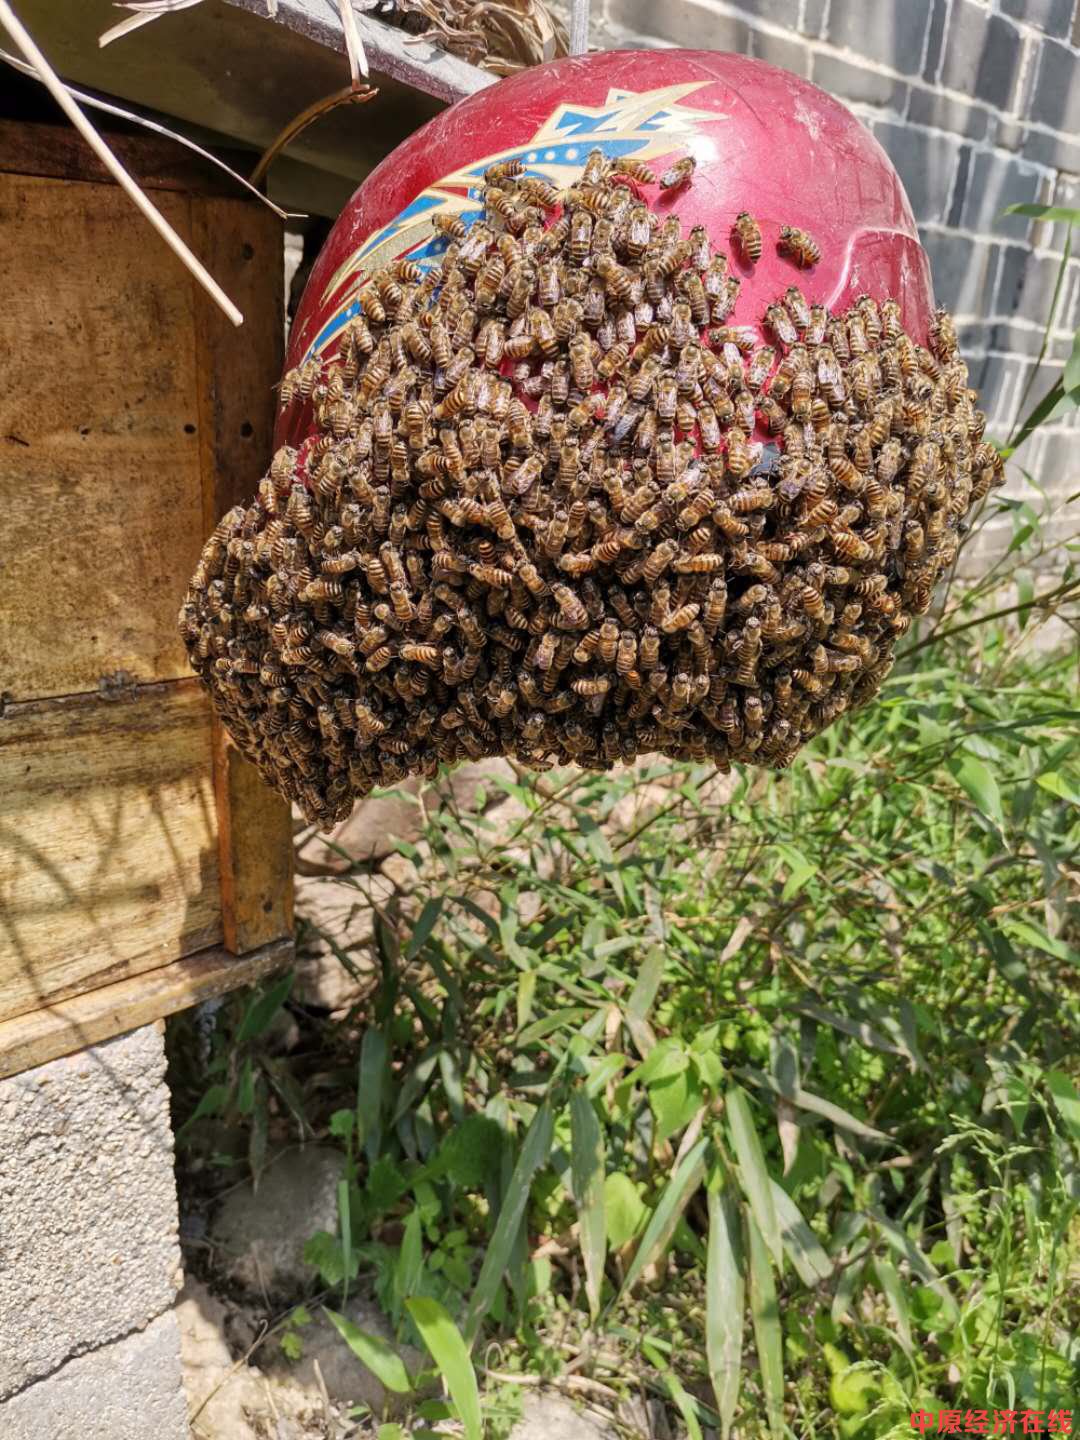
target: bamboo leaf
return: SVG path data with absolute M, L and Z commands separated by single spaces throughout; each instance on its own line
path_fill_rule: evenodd
M 248 1043 L 263 1034 L 290 993 L 294 979 L 294 971 L 289 971 L 283 976 L 267 991 L 254 1000 L 248 1008 L 236 1033 L 234 1044 L 238 1046 Z
M 880 1286 L 885 1295 L 896 1323 L 898 1340 L 903 1350 L 910 1355 L 912 1351 L 912 1340 L 910 1324 L 910 1318 L 899 1275 L 892 1263 L 880 1255 L 873 1262 Z
M 745 1285 L 740 1220 L 737 1203 L 729 1187 L 712 1186 L 707 1195 L 709 1226 L 706 1277 L 706 1351 L 709 1374 L 717 1402 L 723 1440 L 728 1440 L 738 1400 L 745 1314 Z
M 1045 1076 L 1046 1085 L 1063 1120 L 1074 1142 L 1080 1145 L 1080 1096 L 1067 1076 L 1061 1070 L 1051 1069 Z
M 951 768 L 954 778 L 980 811 L 1000 829 L 1005 827 L 1000 792 L 997 782 L 987 765 L 971 753 L 965 753 Z
M 376 1377 L 386 1389 L 398 1394 L 411 1393 L 412 1385 L 404 1364 L 394 1348 L 382 1339 L 364 1332 L 344 1316 L 324 1307 L 326 1315 L 354 1354 Z
M 409 962 L 416 957 L 429 939 L 442 912 L 445 897 L 437 896 L 429 899 L 425 904 L 417 920 L 404 953 L 404 959 Z
M 710 1141 L 703 1137 L 692 1148 L 677 1167 L 663 1193 L 646 1227 L 620 1290 L 620 1297 L 629 1294 L 647 1265 L 664 1251 L 689 1200 L 700 1184 L 704 1174 L 703 1156 Z
M 1025 202 L 1007 206 L 1002 214 L 1018 214 L 1031 218 L 1063 222 L 1067 224 L 1080 224 L 1080 209 Z
M 406 1307 L 425 1345 L 440 1371 L 464 1428 L 466 1440 L 482 1440 L 483 1426 L 476 1376 L 466 1343 L 460 1331 L 442 1305 L 431 1297 L 416 1297 L 406 1301 Z
M 770 1181 L 773 1201 L 781 1232 L 784 1248 L 804 1284 L 812 1288 L 833 1274 L 833 1264 L 817 1237 L 788 1193 L 775 1181 Z
M 586 1291 L 591 1317 L 594 1321 L 599 1313 L 607 1246 L 604 1188 L 606 1162 L 603 1134 L 592 1103 L 583 1090 L 575 1088 L 570 1101 L 572 1141 L 571 1150 L 571 1174 L 573 1194 L 579 1217 L 580 1243 L 586 1276 Z
M 749 1241 L 749 1266 L 751 1311 L 769 1428 L 774 1440 L 782 1440 L 783 1432 L 782 1406 L 783 1398 L 783 1344 L 776 1290 L 767 1246 L 753 1214 L 747 1209 L 745 1217 Z
M 741 1087 L 731 1086 L 726 1095 L 726 1111 L 731 1138 L 737 1160 L 740 1184 L 749 1203 L 767 1249 L 774 1259 L 778 1267 L 782 1266 L 782 1246 L 779 1227 L 772 1196 L 771 1181 L 753 1120 L 748 1099 Z
M 514 1168 L 466 1315 L 464 1329 L 470 1345 L 476 1339 L 481 1321 L 492 1303 L 507 1269 L 517 1236 L 527 1205 L 532 1182 L 536 1173 L 549 1158 L 553 1137 L 553 1117 L 549 1102 L 545 1101 L 536 1112 L 525 1136 L 517 1162 Z
M 672 1369 L 664 1372 L 663 1377 L 672 1400 L 679 1411 L 687 1428 L 688 1440 L 703 1440 L 702 1432 L 697 1410 L 697 1403 L 682 1384 Z
M 950 1321 L 956 1323 L 958 1310 L 954 1299 L 935 1267 L 904 1231 L 884 1214 L 878 1207 L 867 1207 L 867 1213 L 875 1222 L 889 1245 L 902 1259 L 906 1260 L 910 1270 L 943 1300 L 945 1313 Z

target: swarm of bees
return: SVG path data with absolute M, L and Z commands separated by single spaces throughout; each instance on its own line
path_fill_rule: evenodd
M 537 769 L 568 762 L 603 770 L 645 754 L 785 768 L 808 739 L 875 693 L 891 667 L 894 647 L 955 557 L 968 510 L 1002 477 L 947 314 L 937 313 L 928 350 L 905 334 L 896 300 L 863 296 L 843 315 L 809 302 L 794 282 L 764 314 L 768 343 L 732 319 L 740 284 L 703 229 L 653 214 L 638 188 L 655 180 L 641 161 L 609 162 L 593 151 L 576 185 L 561 193 L 507 161 L 485 173 L 485 214 L 469 228 L 452 216 L 442 263 L 425 272 L 403 259 L 370 279 L 331 364 L 313 358 L 284 377 L 281 400 L 312 408 L 311 435 L 300 450 L 279 449 L 251 504 L 226 514 L 207 543 L 179 616 L 192 662 L 242 750 L 314 822 L 334 824 L 369 790 L 464 759 L 504 754 Z M 748 254 L 760 229 L 745 212 L 735 226 Z M 791 256 L 802 264 L 808 238 L 792 232 Z

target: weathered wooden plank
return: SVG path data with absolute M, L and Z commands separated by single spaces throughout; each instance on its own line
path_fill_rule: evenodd
M 195 247 L 245 314 L 245 325 L 240 332 L 200 296 L 196 302 L 196 330 L 200 372 L 200 436 L 202 456 L 204 525 L 206 532 L 235 504 L 249 501 L 270 457 L 276 405 L 274 388 L 282 372 L 284 303 L 280 226 L 272 215 L 256 212 L 249 203 L 192 199 Z M 264 784 L 254 767 L 241 756 L 220 725 L 215 725 L 215 790 L 219 822 L 222 918 L 226 946 L 239 954 L 292 932 L 291 824 L 288 805 Z
M 88 989 L 133 976 L 222 941 L 217 819 L 213 795 L 212 736 L 208 699 L 192 679 L 108 695 L 90 695 L 8 706 L 0 717 L 0 1018 L 9 1018 Z
M 219 824 L 221 905 L 224 943 L 229 950 L 239 955 L 283 936 L 292 935 L 293 920 L 292 831 L 289 806 L 266 786 L 255 767 L 240 754 L 222 725 L 215 721 L 215 794 Z
M 198 558 L 203 529 L 198 398 L 192 280 L 180 264 L 134 216 L 127 198 L 114 186 L 80 187 L 77 202 L 68 182 L 0 173 L 0 216 L 6 241 L 0 249 L 0 291 L 4 296 L 4 342 L 0 347 L 0 565 L 5 593 L 0 612 L 0 692 L 17 701 L 94 690 L 120 672 L 140 683 L 189 675 L 174 619 L 183 588 Z M 190 235 L 189 198 L 159 191 L 156 203 L 182 234 Z
M 0 1079 L 22 1072 L 257 981 L 293 962 L 293 942 L 283 939 L 239 958 L 215 946 L 132 979 L 122 980 L 18 1018 L 0 1021 Z
M 165 137 L 147 131 L 133 135 L 109 128 L 117 124 L 115 118 L 94 112 L 92 117 L 99 128 L 108 131 L 108 145 L 144 189 L 177 191 L 239 199 L 245 192 L 218 167 Z M 0 171 L 26 175 L 113 185 L 110 173 L 72 126 L 0 119 Z M 251 151 L 218 151 L 214 153 L 242 175 L 253 166 Z

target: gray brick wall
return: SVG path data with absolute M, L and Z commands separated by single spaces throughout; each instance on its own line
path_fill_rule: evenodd
M 846 102 L 873 131 L 894 162 L 906 186 L 932 265 L 937 296 L 957 316 L 973 378 L 982 390 L 994 438 L 1007 437 L 1038 356 L 1066 228 L 1000 215 L 1006 205 L 1027 200 L 1080 206 L 1080 0 L 594 0 L 594 43 L 607 47 L 648 44 L 737 50 L 790 68 Z M 1070 478 L 1080 475 L 1080 429 L 1074 415 L 1016 458 L 1062 499 Z M 1031 392 L 1029 404 L 1060 371 L 1080 320 L 1080 258 L 1064 284 L 1049 361 Z

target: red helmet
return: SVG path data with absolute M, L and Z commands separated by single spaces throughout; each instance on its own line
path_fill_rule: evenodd
M 357 295 L 374 271 L 405 255 L 423 268 L 437 262 L 448 242 L 431 222 L 434 215 L 460 215 L 467 225 L 481 213 L 478 191 L 484 169 L 500 160 L 521 159 L 532 173 L 561 188 L 576 181 L 589 151 L 644 160 L 658 176 L 668 160 L 690 153 L 697 163 L 692 185 L 672 191 L 641 187 L 652 209 L 676 208 L 685 227 L 701 224 L 744 281 L 733 320 L 757 327 L 765 308 L 791 284 L 792 266 L 777 254 L 775 241 L 783 224 L 806 229 L 819 243 L 823 258 L 799 280 L 809 300 L 842 311 L 862 292 L 898 299 L 907 333 L 924 344 L 934 308 L 929 268 L 901 182 L 889 159 L 870 133 L 843 105 L 803 79 L 757 60 L 723 52 L 672 50 L 606 52 L 551 62 L 510 77 L 448 108 L 398 147 L 363 182 L 336 223 L 310 277 L 292 328 L 287 365 L 334 352 L 340 331 L 357 310 Z M 749 208 L 760 225 L 765 241 L 759 263 L 747 267 L 728 239 L 737 214 Z M 300 399 L 282 413 L 276 442 L 301 446 L 308 428 Z

